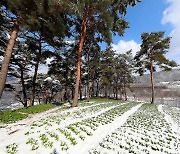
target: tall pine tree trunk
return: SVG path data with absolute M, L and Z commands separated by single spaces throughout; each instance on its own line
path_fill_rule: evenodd
M 113 93 L 113 98 L 116 99 L 116 89 L 113 85 L 112 89 Z
M 99 82 L 97 80 L 96 85 L 96 97 L 99 97 Z
M 2 65 L 0 73 L 0 99 L 1 97 L 5 86 L 8 70 L 8 68 L 11 57 L 13 50 L 13 49 L 15 42 L 16 39 L 19 31 L 19 26 L 17 21 L 14 22 L 14 27 L 12 32 L 11 35 L 9 42 L 7 46 L 6 51 Z
M 120 82 L 119 89 L 120 93 L 119 91 L 120 96 L 120 100 L 122 100 L 122 84 Z
M 74 88 L 71 88 L 71 98 L 73 101 L 74 95 Z
M 88 65 L 87 63 L 88 70 L 87 83 L 87 101 L 89 102 L 90 89 L 89 86 L 89 75 L 90 73 L 89 68 L 90 70 L 89 65 L 89 56 L 90 48 L 88 51 Z
M 77 107 L 78 103 L 78 95 L 80 82 L 81 68 L 81 58 L 82 50 L 85 39 L 87 28 L 87 19 L 88 13 L 88 9 L 87 7 L 86 13 L 83 18 L 81 26 L 80 38 L 79 47 L 78 45 L 77 61 L 77 69 L 76 82 L 74 94 L 74 98 L 73 100 L 72 107 Z
M 116 90 L 116 101 L 118 98 L 118 81 L 116 81 L 116 86 L 115 84 L 116 88 L 115 86 Z
M 94 76 L 93 78 L 92 82 L 92 86 L 91 90 L 92 88 L 92 92 L 91 96 L 94 97 L 94 91 L 95 87 L 93 86 L 95 86 L 94 81 Z
M 105 98 L 108 98 L 108 87 L 109 86 L 105 85 Z
M 126 84 L 126 80 L 124 76 L 124 91 L 125 101 L 127 101 L 127 97 Z
M 89 102 L 90 95 L 89 90 L 90 92 L 89 87 L 89 79 L 87 82 L 87 94 L 86 92 L 87 96 L 87 101 Z
M 65 100 L 69 100 L 69 101 L 73 98 L 70 98 L 68 86 L 68 79 L 66 77 L 65 84 L 65 89 L 64 98 Z M 66 68 L 66 74 L 68 74 L 69 70 L 67 65 Z
M 35 69 L 32 82 L 32 87 L 30 99 L 30 106 L 33 106 L 34 104 L 35 95 L 36 91 L 36 82 L 39 66 L 40 61 L 41 57 L 41 54 L 42 50 L 41 43 L 42 39 L 41 41 L 41 35 L 40 33 L 39 46 L 39 53 L 37 53 L 37 57 L 35 67 Z
M 67 84 L 65 86 L 64 100 L 69 100 L 70 98 L 68 98 L 68 87 L 67 87 Z M 67 82 L 66 82 L 67 83 Z
M 81 79 L 80 80 L 79 90 L 80 96 L 80 100 L 82 100 L 82 96 L 83 96 L 82 92 L 82 88 Z
M 22 65 L 20 68 L 21 75 L 21 79 L 22 89 L 23 94 L 24 104 L 23 102 L 24 107 L 27 107 L 27 97 L 25 85 L 24 76 L 24 70 L 23 72 L 24 67 Z
M 152 51 L 150 51 L 150 69 L 151 83 L 151 88 L 152 92 L 151 99 L 151 104 L 155 103 L 154 102 L 154 81 L 153 70 L 153 66 L 152 55 Z

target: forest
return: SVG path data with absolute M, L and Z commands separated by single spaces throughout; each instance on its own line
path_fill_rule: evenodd
M 78 106 L 78 98 L 86 97 L 88 99 L 91 97 L 113 97 L 117 99 L 123 99 L 127 100 L 126 90 L 133 81 L 134 77 L 133 73 L 138 73 L 141 75 L 148 70 L 151 72 L 152 96 L 152 104 L 154 101 L 154 90 L 153 73 L 156 69 L 156 65 L 165 70 L 169 70 L 177 65 L 174 61 L 170 61 L 164 56 L 168 51 L 170 41 L 170 37 L 164 38 L 164 31 L 150 33 L 144 32 L 141 36 L 142 40 L 141 49 L 133 58 L 132 51 L 128 51 L 124 54 L 117 54 L 112 48 L 112 35 L 118 35 L 123 36 L 126 28 L 129 28 L 129 24 L 125 19 L 126 12 L 128 6 L 135 6 L 138 1 L 130 0 L 126 2 L 114 2 L 108 1 L 102 5 L 101 2 L 93 2 L 90 6 L 90 1 L 77 2 L 75 1 L 70 2 L 56 1 L 32 1 L 23 2 L 19 0 L 15 1 L 1 1 L 1 51 L 2 61 L 0 79 L 0 93 L 1 97 L 5 86 L 13 90 L 14 87 L 5 83 L 7 76 L 13 77 L 17 79 L 21 85 L 21 90 L 17 91 L 16 95 L 18 99 L 25 107 L 34 105 L 35 100 L 42 101 L 42 103 L 50 103 L 58 92 L 61 100 L 71 100 L 72 107 Z M 46 64 L 47 60 L 50 60 L 47 74 L 39 74 L 38 71 L 41 64 Z M 101 46 L 101 42 L 106 42 L 106 49 L 102 51 Z

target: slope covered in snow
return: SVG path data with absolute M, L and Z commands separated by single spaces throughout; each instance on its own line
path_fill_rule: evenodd
M 16 123 L 7 125 L 1 125 L 0 130 L 1 137 L 0 138 L 0 154 L 11 153 L 23 154 L 26 153 L 31 154 L 58 153 L 65 154 L 69 153 L 73 154 L 98 153 L 153 153 L 179 153 L 178 144 L 180 141 L 180 136 L 174 128 L 173 126 L 179 127 L 179 108 L 168 108 L 165 106 L 159 106 L 148 104 L 144 104 L 133 102 L 112 101 L 114 102 L 87 102 L 81 103 L 79 107 L 71 109 L 63 108 L 57 108 L 34 116 Z M 169 121 L 167 118 L 168 115 Z

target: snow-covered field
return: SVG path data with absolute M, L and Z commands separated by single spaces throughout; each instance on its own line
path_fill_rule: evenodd
M 179 132 L 180 124 L 180 112 L 179 108 L 172 108 L 160 105 L 158 106 L 144 103 L 128 102 L 85 102 L 80 104 L 78 108 L 68 109 L 64 107 L 53 109 L 33 116 L 13 124 L 5 125 L 0 125 L 0 154 L 8 153 L 27 154 L 46 154 L 55 153 L 64 154 L 68 153 L 73 154 L 99 154 L 133 153 L 137 153 L 142 154 L 147 153 L 158 154 L 163 153 L 176 154 L 180 153 L 180 136 Z

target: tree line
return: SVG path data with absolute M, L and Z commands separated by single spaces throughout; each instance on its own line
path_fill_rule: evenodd
M 24 106 L 28 106 L 28 99 L 30 107 L 33 105 L 38 93 L 44 91 L 42 95 L 46 95 L 47 89 L 47 84 L 50 89 L 51 98 L 57 90 L 53 90 L 54 83 L 50 82 L 44 85 L 47 80 L 40 81 L 40 78 L 45 78 L 38 74 L 39 66 L 45 62 L 47 58 L 53 59 L 49 65 L 48 75 L 60 82 L 65 91 L 64 96 L 65 100 L 69 98 L 69 91 L 71 91 L 71 97 L 73 98 L 72 107 L 76 107 L 78 103 L 79 94 L 82 98 L 82 89 L 86 87 L 86 94 L 87 98 L 97 96 L 101 93 L 106 97 L 110 97 L 110 91 L 113 91 L 115 97 L 117 100 L 119 95 L 122 100 L 122 93 L 127 100 L 126 92 L 126 88 L 133 79 L 132 73 L 135 69 L 142 75 L 147 68 L 151 72 L 152 94 L 152 104 L 154 101 L 154 92 L 153 71 L 155 71 L 155 65 L 159 65 L 162 68 L 167 70 L 176 65 L 174 61 L 170 61 L 163 56 L 168 50 L 170 41 L 170 37 L 164 38 L 164 32 L 142 33 L 142 42 L 141 49 L 136 55 L 134 59 L 130 50 L 123 54 L 115 54 L 111 46 L 113 35 L 124 36 L 124 30 L 129 27 L 129 23 L 125 19 L 128 6 L 134 6 L 141 0 L 129 0 L 125 1 L 117 0 L 106 0 L 102 1 L 86 0 L 81 1 L 73 0 L 66 1 L 62 0 L 29 0 L 25 1 L 21 0 L 1 0 L 0 5 L 0 54 L 4 57 L 2 62 L 0 76 L 0 98 L 2 95 L 6 80 L 8 74 L 20 79 L 21 86 L 23 95 L 23 99 L 19 97 Z M 102 51 L 100 45 L 104 41 L 107 45 L 106 50 Z M 29 72 L 32 72 L 30 76 Z

